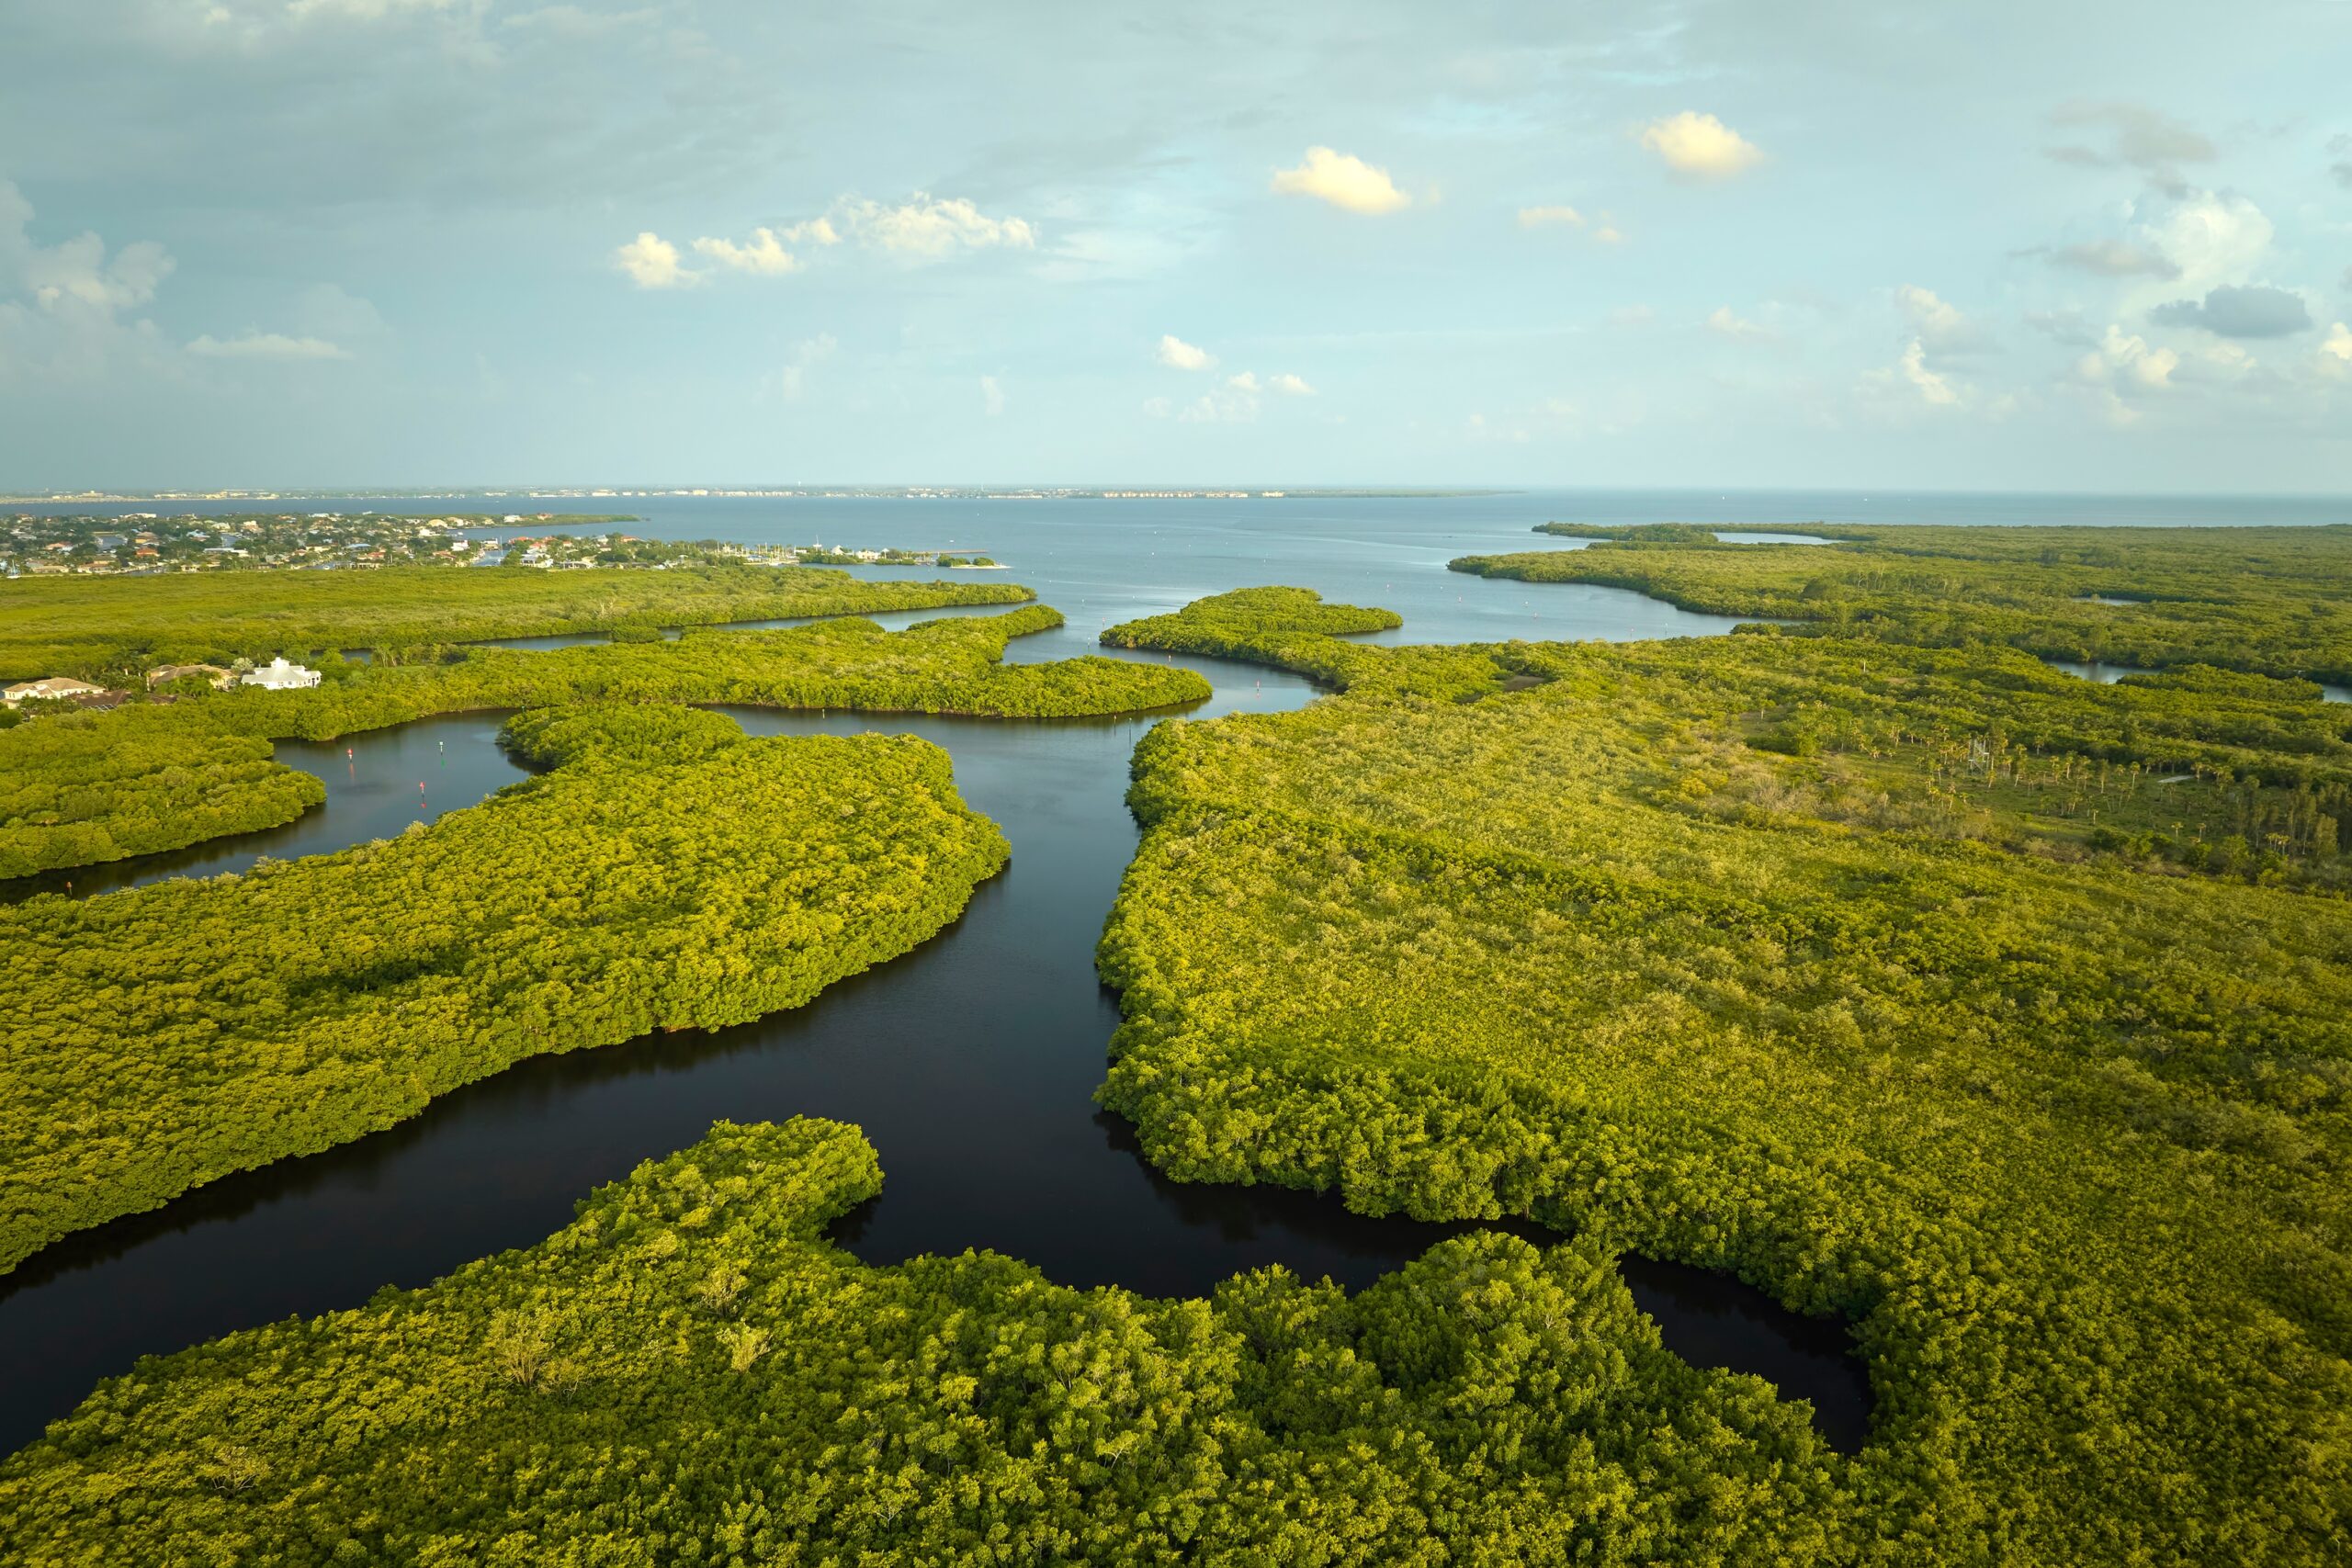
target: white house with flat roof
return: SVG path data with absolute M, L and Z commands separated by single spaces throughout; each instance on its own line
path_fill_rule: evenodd
M 241 678 L 242 684 L 273 690 L 314 688 L 321 684 L 321 673 L 279 656 L 273 659 L 269 665 L 246 671 Z

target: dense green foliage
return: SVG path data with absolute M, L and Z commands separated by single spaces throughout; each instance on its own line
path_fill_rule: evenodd
M 0 679 L 14 681 L 62 673 L 135 686 L 130 675 L 164 663 L 254 659 L 354 648 L 374 648 L 380 661 L 400 659 L 411 650 L 468 640 L 589 631 L 1023 602 L 1035 596 L 1016 584 L 966 582 L 865 581 L 828 570 L 729 565 L 670 570 L 515 571 L 435 566 L 398 567 L 368 571 L 28 578 L 0 584 Z
M 542 770 L 569 765 L 631 768 L 704 756 L 737 744 L 743 737 L 739 724 L 723 714 L 665 704 L 621 703 L 542 707 L 516 714 L 501 728 L 499 743 L 523 764 Z
M 1995 641 L 2043 657 L 2164 668 L 2189 663 L 2352 684 L 2352 526 L 2169 528 L 1908 526 L 1819 526 L 1807 531 L 1839 541 L 1830 546 L 1719 544 L 1683 525 L 1611 529 L 1555 523 L 1548 532 L 1598 540 L 1587 548 L 1459 558 L 1453 570 L 1526 581 L 1594 583 L 1638 590 L 1697 612 L 1793 619 L 1838 634 L 1950 647 Z
M 2207 677 L 2106 689 L 2046 671 L 2016 653 L 1764 635 L 1671 643 L 1351 650 L 1349 690 L 1296 714 L 1158 726 L 1138 750 L 1132 799 L 1147 830 L 1105 935 L 1102 965 L 1126 1010 L 1103 1100 L 1133 1122 L 1153 1163 L 1183 1179 L 1336 1188 L 1357 1208 L 1437 1217 L 1526 1213 L 1600 1245 L 1734 1270 L 1794 1306 L 1851 1317 L 1877 1393 L 1872 1442 L 1791 1541 L 1745 1557 L 1803 1556 L 1815 1529 L 1848 1561 L 2336 1563 L 2352 1539 L 2352 903 L 2245 864 L 2192 879 L 2170 863 L 2056 840 L 2025 798 L 2063 762 L 2087 800 L 2121 798 L 2122 756 L 2243 757 L 2253 773 L 2342 781 L 2344 735 L 2306 691 Z
M 595 1194 L 555 1237 L 351 1312 L 270 1325 L 139 1366 L 0 1468 L 0 1558 L 32 1568 L 164 1562 L 257 1568 L 353 1562 L 626 1568 L 676 1563 L 1805 1563 L 1821 1560 L 1840 1471 L 1801 1417 L 1756 1380 L 1694 1370 L 1664 1350 L 1601 1251 L 1586 1242 L 1544 1249 L 1491 1234 L 1448 1242 L 1353 1300 L 1274 1269 L 1237 1278 L 1204 1302 L 1056 1287 L 1016 1261 L 976 1253 L 867 1269 L 823 1243 L 818 1227 L 880 1188 L 875 1154 L 853 1128 L 801 1119 L 780 1126 L 718 1126 L 705 1141 Z
M 24 804 L 0 821 L 0 840 L 25 872 L 195 843 L 212 835 L 290 820 L 292 800 L 315 800 L 315 781 L 267 761 L 263 739 L 323 739 L 440 713 L 600 701 L 734 704 L 1038 717 L 1112 714 L 1164 708 L 1207 696 L 1209 685 L 1191 671 L 1096 657 L 1026 665 L 1001 661 L 1008 639 L 1063 624 L 1058 611 L 1035 604 L 999 615 L 940 618 L 892 634 L 859 618 L 777 630 L 692 632 L 677 642 L 653 640 L 544 650 L 476 649 L 445 661 L 354 669 L 347 678 L 308 690 L 275 692 L 246 688 L 165 705 L 136 705 L 68 719 L 46 718 L 0 732 L 0 775 Z M 122 782 L 96 788 L 90 776 L 119 765 Z M 172 811 L 174 798 L 206 799 L 208 810 Z
M 271 761 L 268 742 L 258 738 L 124 725 L 99 712 L 56 714 L 0 731 L 0 878 L 177 848 L 207 838 L 279 826 L 324 800 L 319 779 Z
M 1345 688 L 1351 670 L 1365 662 L 1378 668 L 1380 660 L 1360 660 L 1363 647 L 1334 640 L 1341 636 L 1395 629 L 1403 618 L 1386 609 L 1325 604 L 1314 591 L 1292 587 L 1262 587 L 1238 590 L 1193 602 L 1179 612 L 1107 626 L 1099 637 L 1103 646 L 1160 649 L 1295 668 L 1336 687 Z
M 573 756 L 635 750 L 626 790 L 596 766 L 562 767 L 391 840 L 213 879 L 167 882 L 82 901 L 42 896 L 0 910 L 0 951 L 19 956 L 0 1003 L 0 1270 L 69 1231 L 154 1205 L 213 1177 L 343 1142 L 415 1114 L 433 1097 L 532 1055 L 618 1043 L 661 1029 L 730 1024 L 804 1003 L 832 981 L 910 949 L 956 918 L 974 886 L 1005 863 L 1002 836 L 956 796 L 944 752 L 910 737 L 709 741 L 710 715 L 671 728 L 692 739 L 674 761 L 646 742 L 657 728 L 617 707 L 552 722 L 540 732 Z
M 1395 622 L 1295 590 L 1250 590 L 1104 633 L 1107 642 L 1272 662 L 1337 688 L 1301 713 L 1159 725 L 1137 750 L 1131 801 L 1146 829 L 1100 949 L 1125 1010 L 1102 1097 L 1175 1178 L 1333 1189 L 1364 1212 L 1535 1218 L 1577 1240 L 1456 1239 L 1354 1299 L 1270 1270 L 1193 1303 L 1066 1290 L 986 1255 L 865 1269 L 823 1245 L 818 1227 L 878 1188 L 872 1150 L 836 1125 L 730 1128 L 594 1197 L 556 1238 L 348 1314 L 265 1327 L 140 1366 L 0 1469 L 0 1556 L 33 1562 L 540 1563 L 1016 1562 L 2335 1564 L 2352 1553 L 2352 911 L 2342 827 L 2352 809 L 2352 718 L 2275 653 L 2338 638 L 2334 539 L 2217 538 L 2203 601 L 2154 616 L 2132 658 L 2164 671 L 2104 687 L 2044 669 L 2032 620 L 2047 604 L 2059 640 L 2109 540 L 1989 539 L 1910 556 L 1845 529 L 1839 547 L 1730 547 L 1645 534 L 1588 553 L 1776 604 L 1799 553 L 1821 582 L 1807 627 L 1684 642 L 1374 649 L 1340 637 Z M 14 949 L 62 955 L 0 1010 L 6 1136 L 71 1193 L 234 1139 L 413 1109 L 372 1039 L 464 1077 L 475 1040 L 559 1050 L 599 1018 L 640 1030 L 737 1003 L 750 945 L 838 888 L 907 888 L 903 935 L 946 918 L 1002 852 L 917 743 L 742 741 L 718 718 L 643 701 L 894 701 L 909 691 L 990 711 L 1141 695 L 1148 667 L 1081 660 L 1034 687 L 995 661 L 1007 631 L 1041 610 L 885 637 L 869 626 L 610 649 L 381 671 L 332 691 L 176 705 L 323 732 L 420 701 L 522 707 L 506 743 L 551 773 L 413 838 L 240 878 L 21 908 Z M 1823 1449 L 1799 1404 L 1665 1354 L 1608 1264 L 1625 1250 L 1736 1272 L 1794 1307 L 1849 1318 L 1877 1393 L 1871 1444 L 1850 1461 Z M 929 780 L 895 881 L 861 858 L 909 791 L 830 807 L 897 763 Z M 2197 575 L 2165 536 L 2110 570 Z M 216 1042 L 242 1028 L 255 1053 L 216 1071 Z
M 362 671 L 348 681 L 300 692 L 233 692 L 202 703 L 210 724 L 228 732 L 322 739 L 434 714 L 472 709 L 528 707 L 586 700 L 727 703 L 815 709 L 966 714 L 1013 717 L 1067 717 L 1142 711 L 1197 700 L 1209 694 L 1208 683 L 1191 671 L 1092 656 L 1039 664 L 1006 664 L 1001 659 L 1009 639 L 1062 625 L 1060 612 L 1035 604 L 998 615 L 937 618 L 892 633 L 855 617 L 770 631 L 693 631 L 678 641 L 595 645 L 548 650 L 476 649 L 450 661 Z

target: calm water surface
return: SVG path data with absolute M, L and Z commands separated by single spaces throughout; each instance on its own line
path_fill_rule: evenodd
M 567 1056 L 535 1058 L 444 1099 L 413 1122 L 347 1145 L 210 1184 L 163 1209 L 67 1238 L 0 1280 L 0 1447 L 15 1448 L 134 1360 L 266 1321 L 359 1304 L 382 1285 L 418 1286 L 472 1258 L 536 1241 L 564 1224 L 588 1190 L 698 1139 L 713 1121 L 826 1115 L 859 1123 L 881 1153 L 886 1191 L 835 1227 L 836 1239 L 869 1263 L 984 1247 L 1020 1258 L 1069 1285 L 1115 1284 L 1157 1294 L 1202 1294 L 1238 1270 L 1276 1263 L 1359 1289 L 1457 1228 L 1351 1215 L 1334 1198 L 1277 1190 L 1172 1184 L 1139 1159 L 1125 1124 L 1092 1105 L 1117 1002 L 1093 974 L 1093 946 L 1138 832 L 1124 804 L 1129 755 L 1149 720 L 1029 722 L 832 716 L 730 708 L 752 734 L 914 732 L 950 750 L 960 792 L 1007 832 L 1013 860 L 949 930 L 911 953 L 830 989 L 809 1007 L 729 1030 L 655 1037 Z M 1796 1316 L 1737 1282 L 1695 1269 L 1628 1259 L 1627 1280 L 1674 1349 L 1696 1362 L 1754 1372 L 1814 1403 L 1824 1433 L 1849 1450 L 1864 1438 L 1870 1392 L 1842 1325 Z M 334 784 L 337 763 L 348 773 L 312 848 L 382 835 L 414 817 L 404 790 L 422 763 L 462 755 L 446 777 L 484 794 L 514 774 L 490 746 L 495 716 L 465 716 L 351 738 L 308 760 Z M 1194 716 L 1295 708 L 1313 695 L 1295 676 L 1186 659 L 1218 688 Z M 1071 630 L 1017 641 L 1027 659 L 1091 649 L 1092 633 Z M 1641 610 L 1610 604 L 1607 629 Z

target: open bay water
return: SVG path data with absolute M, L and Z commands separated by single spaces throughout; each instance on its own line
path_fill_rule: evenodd
M 0 518 L 14 511 L 92 513 L 370 511 L 432 516 L 456 512 L 634 513 L 637 522 L 581 526 L 580 532 L 622 531 L 646 537 L 988 553 L 1007 571 L 935 571 L 884 567 L 851 569 L 859 576 L 1022 582 L 1070 617 L 1068 634 L 1022 649 L 1023 658 L 1060 658 L 1111 623 L 1173 610 L 1193 598 L 1238 587 L 1282 583 L 1316 589 L 1330 599 L 1391 607 L 1407 619 L 1402 640 L 1448 642 L 1520 637 L 1697 636 L 1729 626 L 1724 617 L 1690 617 L 1637 595 L 1484 580 L 1442 570 L 1453 556 L 1564 547 L 1570 542 L 1532 533 L 1547 520 L 1607 525 L 1687 521 L 1744 532 L 1802 533 L 1805 525 L 2312 525 L 2352 523 L 2352 497 L 2135 496 L 1882 491 L 1568 490 L 1441 494 L 1125 499 L 938 497 L 535 496 L 520 490 L 492 495 L 0 505 Z M 560 518 L 478 532 L 502 537 L 560 528 Z

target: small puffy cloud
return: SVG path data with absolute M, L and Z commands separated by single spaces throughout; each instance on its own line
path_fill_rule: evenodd
M 1164 334 L 1158 344 L 1155 356 L 1160 365 L 1173 368 L 1189 371 L 1204 371 L 1213 367 L 1216 362 L 1216 356 L 1204 349 L 1182 340 L 1172 334 Z
M 186 351 L 198 357 L 286 362 L 347 360 L 352 357 L 348 351 L 331 341 L 316 336 L 292 336 L 276 333 L 250 332 L 243 335 L 224 340 L 203 334 L 187 344 Z
M 1677 175 L 1701 179 L 1722 179 L 1736 175 L 1761 162 L 1765 156 L 1761 150 L 1713 115 L 1686 111 L 1649 123 L 1639 134 L 1640 144 L 1661 158 Z
M 616 266 L 628 275 L 636 287 L 642 289 L 660 289 L 689 286 L 700 281 L 700 275 L 682 265 L 679 248 L 650 231 L 640 231 L 636 239 L 617 248 L 613 256 Z
M 2059 247 L 2047 253 L 2051 264 L 2099 276 L 2116 277 L 2145 276 L 2167 280 L 2178 277 L 2181 268 L 2155 249 L 2111 240 L 2088 242 Z
M 1275 170 L 1270 187 L 1274 193 L 1309 196 L 1348 211 L 1369 215 L 1382 215 L 1398 210 L 1410 204 L 1410 197 L 1396 187 L 1387 171 L 1322 145 L 1308 148 L 1303 163 L 1295 168 Z
M 845 226 L 863 243 L 884 251 L 932 260 L 962 250 L 1001 247 L 1025 249 L 1035 247 L 1037 233 L 1032 224 L 1018 217 L 990 218 L 967 198 L 938 198 L 920 190 L 907 202 L 891 208 L 870 200 L 845 200 L 834 209 Z M 831 223 L 820 219 L 827 233 L 834 232 Z
M 2151 346 L 2143 337 L 2123 333 L 2120 327 L 2110 323 L 2098 342 L 2077 359 L 2072 378 L 2091 393 L 2098 412 L 2113 426 L 2127 427 L 2143 417 L 2133 400 L 2174 388 L 2174 373 L 2181 367 L 2180 356 L 2172 349 Z
M 1936 352 L 1961 353 L 1986 346 L 1985 333 L 1961 311 L 1928 289 L 1915 285 L 1903 285 L 1896 290 L 1896 302 L 1915 335 L 1915 344 Z
M 2320 362 L 2323 371 L 2334 377 L 2352 376 L 2352 330 L 2340 321 L 2332 324 L 2329 333 L 2320 345 Z
M 2118 325 L 2109 324 L 2098 345 L 2084 355 L 2075 366 L 2078 379 L 2103 387 L 2119 385 L 2150 390 L 2170 388 L 2173 375 L 2180 365 L 2179 355 L 2168 348 L 2152 347 L 2142 336 L 2124 333 Z
M 1634 303 L 1611 309 L 1608 320 L 1611 325 L 1625 328 L 1635 328 L 1649 325 L 1655 319 L 1655 310 L 1645 303 Z
M 833 247 L 854 240 L 864 246 L 916 260 L 933 260 L 960 250 L 997 247 L 1029 248 L 1035 244 L 1035 229 L 1021 218 L 989 218 L 968 200 L 938 198 L 919 191 L 908 202 L 891 207 L 865 198 L 842 197 L 828 213 L 786 225 L 755 227 L 746 242 L 707 235 L 690 242 L 692 252 L 721 270 L 774 277 L 796 273 L 806 265 L 796 246 Z M 712 274 L 685 265 L 677 246 L 647 231 L 615 253 L 616 265 L 640 288 L 669 288 L 699 284 Z
M 2275 225 L 2251 199 L 2233 192 L 2190 192 L 2176 202 L 2161 220 L 2143 229 L 2143 236 L 2160 253 L 2178 265 L 2180 278 L 2192 289 L 2241 280 L 2265 255 L 2275 235 Z
M 979 379 L 983 413 L 989 418 L 1001 415 L 1005 406 L 1005 395 L 1001 384 L 996 377 L 984 375 Z
M 693 251 L 730 270 L 774 276 L 797 271 L 801 265 L 774 229 L 763 227 L 754 229 L 748 243 L 739 244 L 721 237 L 699 237 L 693 242 Z
M 1281 373 L 1271 378 L 1268 384 L 1275 392 L 1289 396 L 1317 396 L 1317 389 L 1298 375 L 1292 373 Z
M 0 179 L 0 380 L 40 384 L 52 379 L 80 380 L 103 375 L 110 366 L 136 365 L 161 372 L 175 356 L 150 321 L 124 318 L 127 312 L 150 302 L 175 264 L 161 245 L 151 241 L 128 243 L 109 256 L 102 239 L 88 231 L 52 246 L 39 246 L 29 236 L 33 208 L 14 185 Z
M 12 183 L 0 180 L 0 294 L 22 290 L 47 310 L 80 308 L 107 315 L 149 303 L 176 264 L 159 243 L 143 241 L 123 245 L 109 259 L 102 238 L 88 231 L 51 247 L 33 244 L 28 231 L 34 214 L 30 203 Z
M 1618 244 L 1626 237 L 1607 213 L 1602 213 L 1600 226 L 1593 230 L 1592 236 L 1596 242 L 1607 244 Z
M 1726 305 L 1719 307 L 1706 318 L 1705 324 L 1709 330 L 1735 341 L 1756 343 L 1770 342 L 1776 335 L 1770 329 L 1756 321 L 1740 317 Z
M 2303 299 L 2296 293 L 2277 288 L 2220 286 L 2209 291 L 2202 300 L 2184 299 L 2160 305 L 2150 312 L 2152 319 L 2167 325 L 2201 327 L 2222 337 L 2249 339 L 2286 336 L 2308 329 L 2313 324 Z
M 1919 339 L 1913 339 L 1899 358 L 1897 368 L 1904 380 L 1917 392 L 1923 401 L 1935 406 L 1951 406 L 1959 403 L 1959 395 L 1945 378 L 1927 366 L 1925 346 Z
M 1889 412 L 1899 412 L 1922 405 L 1930 409 L 1958 408 L 1963 400 L 1962 391 L 1943 373 L 1928 366 L 1927 346 L 1917 337 L 1909 341 L 1892 367 L 1864 372 L 1860 383 Z

